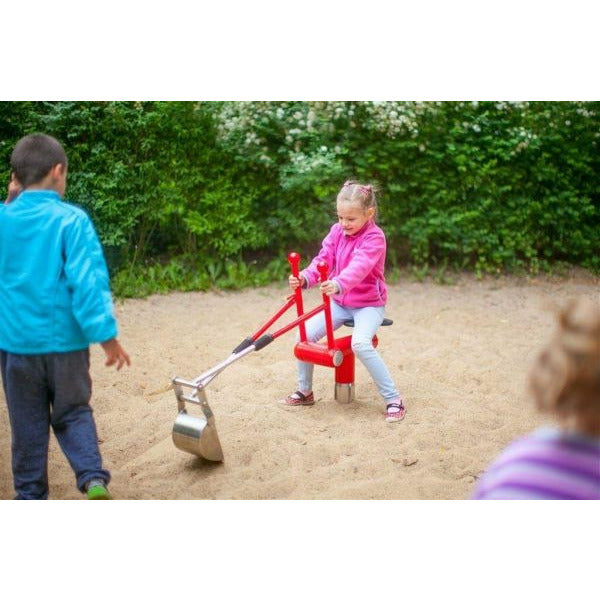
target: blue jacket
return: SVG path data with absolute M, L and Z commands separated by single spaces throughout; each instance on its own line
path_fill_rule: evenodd
M 50 190 L 26 190 L 8 205 L 0 205 L 0 349 L 17 354 L 42 354 L 86 349 L 90 343 L 104 342 L 117 336 L 117 327 L 109 284 L 108 273 L 101 246 L 91 220 L 83 210 L 61 200 L 59 194 Z

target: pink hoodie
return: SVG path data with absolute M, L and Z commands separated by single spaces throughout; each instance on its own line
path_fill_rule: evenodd
M 319 283 L 319 275 L 316 265 L 321 261 L 325 261 L 329 268 L 329 280 L 336 280 L 342 292 L 332 297 L 340 305 L 353 308 L 361 308 L 367 306 L 385 306 L 387 299 L 387 288 L 385 283 L 384 268 L 386 253 L 386 241 L 384 232 L 370 219 L 359 232 L 352 236 L 345 235 L 340 225 L 334 224 L 323 241 L 320 252 L 312 261 L 309 266 L 300 273 L 306 279 L 309 288 Z

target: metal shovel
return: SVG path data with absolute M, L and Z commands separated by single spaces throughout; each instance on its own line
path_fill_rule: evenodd
M 216 427 L 214 416 L 207 401 L 204 389 L 198 390 L 195 396 L 195 400 L 204 416 L 194 416 L 187 413 L 185 402 L 195 402 L 191 397 L 185 398 L 181 386 L 176 384 L 175 389 L 178 406 L 178 413 L 172 431 L 172 438 L 175 446 L 181 450 L 209 460 L 219 462 L 224 458 Z
M 172 431 L 172 438 L 175 446 L 179 449 L 210 461 L 221 462 L 224 457 L 216 427 L 214 415 L 208 403 L 205 388 L 221 371 L 234 362 L 251 352 L 256 350 L 256 342 L 251 345 L 246 345 L 240 352 L 237 348 L 228 358 L 191 381 L 178 377 L 173 377 L 172 382 L 176 397 L 178 413 Z M 203 415 L 195 416 L 189 414 L 186 407 L 187 403 L 197 405 Z M 183 388 L 192 389 L 191 393 L 185 394 Z

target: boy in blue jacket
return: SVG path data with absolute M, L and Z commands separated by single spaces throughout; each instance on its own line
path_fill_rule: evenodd
M 11 157 L 11 168 L 22 189 L 16 198 L 0 207 L 0 306 L 4 307 L 0 321 L 0 367 L 12 431 L 12 466 L 16 499 L 46 499 L 48 495 L 47 463 L 50 426 L 54 433 L 75 474 L 77 488 L 91 499 L 109 499 L 108 485 L 111 475 L 102 466 L 95 423 L 90 405 L 89 344 L 100 343 L 106 355 L 106 366 L 116 365 L 117 370 L 131 361 L 117 339 L 117 327 L 103 252 L 91 220 L 84 211 L 63 201 L 67 177 L 67 156 L 58 140 L 43 134 L 34 134 L 22 138 L 16 145 Z

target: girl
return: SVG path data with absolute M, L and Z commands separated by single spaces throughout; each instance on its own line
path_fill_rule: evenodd
M 558 427 L 541 428 L 527 436 L 515 441 L 497 458 L 480 479 L 472 497 L 476 499 L 600 499 L 600 309 L 597 301 L 580 298 L 569 303 L 560 313 L 558 333 L 536 360 L 530 374 L 530 387 L 539 410 L 555 417 Z
M 399 422 L 405 417 L 406 409 L 385 365 L 372 343 L 372 339 L 383 320 L 387 295 L 384 274 L 384 267 L 386 255 L 386 241 L 384 233 L 375 223 L 377 211 L 375 192 L 371 185 L 362 185 L 354 181 L 347 181 L 337 195 L 338 223 L 334 224 L 323 241 L 321 250 L 308 267 L 299 274 L 299 279 L 291 275 L 288 283 L 293 291 L 299 286 L 307 288 L 315 285 L 319 279 L 317 264 L 325 260 L 330 270 L 330 278 L 320 285 L 320 291 L 332 297 L 331 308 L 333 328 L 338 329 L 346 319 L 354 319 L 355 324 L 352 337 L 352 350 L 365 366 L 375 382 L 386 405 L 386 422 Z M 312 381 L 314 364 L 298 360 L 298 389 L 280 402 L 288 406 L 304 406 L 314 404 Z M 325 333 L 325 314 L 321 313 L 306 322 L 307 340 L 317 342 Z

